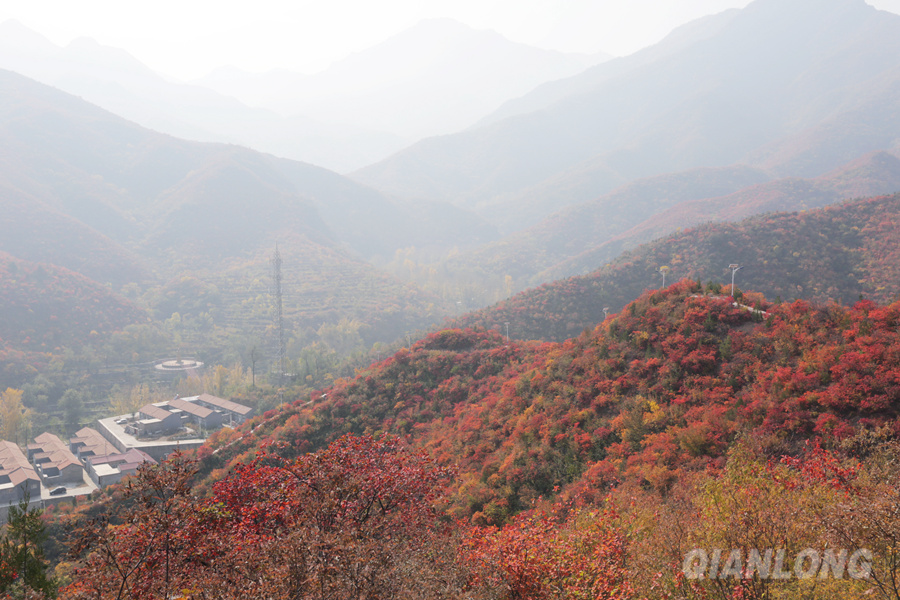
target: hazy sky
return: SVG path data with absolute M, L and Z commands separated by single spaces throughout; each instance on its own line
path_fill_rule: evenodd
M 494 29 L 513 40 L 558 50 L 588 52 L 604 51 L 617 55 L 626 55 L 660 39 L 674 27 L 703 15 L 749 4 L 746 0 L 151 0 L 0 0 L 0 22 L 12 17 L 61 46 L 82 35 L 107 45 L 123 48 L 155 70 L 186 80 L 201 76 L 218 66 L 230 64 L 252 71 L 286 68 L 308 72 L 318 71 L 354 51 L 361 50 L 430 17 L 450 17 L 474 27 Z M 870 4 L 900 13 L 900 0 L 870 0 Z

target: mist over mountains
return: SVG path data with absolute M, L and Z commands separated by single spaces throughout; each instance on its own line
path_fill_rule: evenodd
M 171 247 L 180 234 L 171 227 L 205 225 L 193 235 L 217 229 L 216 223 L 229 230 L 229 239 L 256 231 L 255 222 L 263 229 L 291 231 L 322 243 L 345 243 L 365 256 L 377 253 L 389 253 L 405 244 L 424 243 L 420 236 L 430 236 L 431 243 L 442 244 L 427 224 L 429 216 L 416 217 L 418 211 L 325 169 L 263 155 L 240 147 L 182 141 L 137 126 L 85 102 L 7 71 L 0 74 L 4 95 L 0 116 L 5 133 L 3 173 L 6 181 L 117 240 L 141 240 L 143 235 L 175 237 L 158 247 Z M 441 218 L 440 229 L 447 232 L 454 213 L 465 225 L 451 236 L 453 245 L 477 239 L 480 224 L 459 210 L 447 208 Z M 243 254 L 254 248 L 246 240 L 229 245 L 218 258 Z M 215 256 L 212 247 L 203 242 L 200 256 Z M 395 225 L 391 231 L 376 226 L 380 218 Z M 177 212 L 188 209 L 205 212 L 187 216 Z M 319 215 L 318 210 L 329 217 L 327 225 Z M 266 214 L 266 206 L 282 212 Z M 491 229 L 480 227 L 489 237 Z
M 845 199 L 875 196 L 900 191 L 900 158 L 883 150 L 857 159 L 817 178 L 786 178 L 771 180 L 763 170 L 744 166 L 697 169 L 643 179 L 621 187 L 592 201 L 571 206 L 555 213 L 536 224 L 484 246 L 463 253 L 448 262 L 448 268 L 462 272 L 493 273 L 493 277 L 512 276 L 516 290 L 575 275 L 583 275 L 613 260 L 625 251 L 677 231 L 710 222 L 737 221 L 756 214 L 784 211 L 802 211 L 834 204 Z
M 607 57 L 564 54 L 513 43 L 493 32 L 474 30 L 448 19 L 424 22 L 368 50 L 352 55 L 318 75 L 305 75 L 278 71 L 256 75 L 223 68 L 193 83 L 180 83 L 156 73 L 123 50 L 105 46 L 85 37 L 74 40 L 63 49 L 13 20 L 0 24 L 0 66 L 65 90 L 148 128 L 193 140 L 232 143 L 341 171 L 352 170 L 380 159 L 427 135 L 449 133 L 471 125 L 509 99 L 525 93 L 540 83 L 573 75 Z
M 270 258 L 277 244 L 292 288 L 284 309 L 297 327 L 315 331 L 324 323 L 356 318 L 362 340 L 392 340 L 406 330 L 432 325 L 450 310 L 438 298 L 408 286 L 375 268 L 363 258 L 389 254 L 410 244 L 433 248 L 437 252 L 494 238 L 495 232 L 480 219 L 450 205 L 415 205 L 393 199 L 322 168 L 265 155 L 241 147 L 185 141 L 142 128 L 89 103 L 9 71 L 0 71 L 0 133 L 4 141 L 0 156 L 0 250 L 30 265 L 19 270 L 30 273 L 44 263 L 47 270 L 66 269 L 93 280 L 99 307 L 122 302 L 112 297 L 101 301 L 106 286 L 130 289 L 132 295 L 160 318 L 194 319 L 206 314 L 207 331 L 196 331 L 198 341 L 212 333 L 213 325 L 262 334 L 269 322 Z M 13 348 L 45 337 L 17 329 L 0 335 Z M 29 310 L 28 295 L 8 290 L 6 310 Z M 64 304 L 68 285 L 48 286 L 44 293 Z M 109 333 L 110 320 L 105 318 L 86 328 Z M 172 286 L 168 293 L 139 297 L 161 286 Z M 136 306 L 121 314 L 140 315 Z M 52 338 L 73 339 L 59 333 Z
M 757 0 L 743 9 L 714 14 L 683 26 L 655 45 L 628 57 L 610 60 L 538 50 L 447 20 L 429 20 L 311 77 L 276 71 L 258 76 L 224 69 L 190 85 L 167 81 L 124 52 L 81 38 L 62 49 L 13 21 L 0 25 L 0 60 L 137 120 L 172 119 L 188 126 L 182 133 L 199 141 L 187 142 L 153 132 L 8 72 L 3 73 L 4 181 L 8 211 L 4 249 L 26 260 L 44 260 L 120 286 L 129 274 L 172 273 L 186 263 L 212 270 L 259 263 L 279 238 L 284 248 L 369 270 L 382 266 L 460 310 L 483 306 L 513 292 L 561 277 L 587 272 L 660 235 L 707 221 L 738 219 L 768 211 L 810 209 L 852 197 L 894 192 L 898 183 L 899 111 L 900 16 L 871 8 L 861 0 Z M 273 131 L 299 142 L 316 128 L 284 129 L 284 113 L 337 122 L 340 112 L 357 120 L 353 125 L 416 137 L 437 129 L 460 132 L 427 138 L 347 178 L 327 169 L 234 146 L 201 143 L 237 126 L 262 137 Z M 46 222 L 60 235 L 23 237 L 16 222 Z M 84 260 L 99 251 L 107 261 Z
M 441 197 L 491 216 L 493 223 L 508 231 L 529 223 L 511 216 L 545 201 L 544 215 L 551 205 L 588 200 L 637 178 L 701 167 L 719 167 L 741 162 L 784 176 L 817 176 L 869 151 L 893 148 L 900 137 L 896 117 L 897 56 L 900 49 L 900 18 L 856 0 L 830 0 L 826 2 L 757 0 L 741 11 L 719 15 L 704 25 L 681 31 L 678 43 L 662 43 L 660 56 L 611 60 L 577 77 L 567 87 L 571 94 L 553 96 L 540 110 L 511 116 L 452 136 L 424 140 L 390 158 L 354 173 L 354 177 L 378 188 L 409 197 Z M 544 98 L 545 90 L 533 92 Z
M 307 75 L 278 71 L 256 75 L 223 68 L 195 82 L 237 98 L 253 106 L 263 106 L 287 115 L 303 114 L 325 122 L 347 123 L 366 129 L 389 132 L 411 142 L 424 137 L 452 133 L 467 128 L 508 100 L 525 94 L 544 82 L 566 78 L 610 57 L 570 54 L 540 49 L 513 42 L 490 30 L 477 30 L 450 19 L 428 19 L 381 43 L 339 61 L 320 73 Z
M 48 262 L 113 285 L 170 276 L 189 265 L 209 281 L 240 278 L 263 265 L 275 241 L 307 267 L 305 278 L 317 282 L 327 272 L 343 273 L 348 295 L 355 276 L 390 282 L 381 267 L 431 296 L 429 318 L 484 306 L 527 287 L 592 270 L 653 238 L 705 222 L 738 219 L 769 211 L 806 210 L 849 198 L 895 192 L 900 182 L 898 103 L 900 18 L 855 0 L 819 2 L 758 0 L 742 10 L 729 10 L 682 26 L 658 44 L 624 58 L 609 60 L 537 50 L 446 20 L 430 20 L 311 77 L 275 72 L 256 76 L 225 69 L 191 85 L 168 81 L 123 52 L 80 38 L 62 49 L 12 21 L 0 25 L 0 60 L 116 108 L 133 120 L 177 119 L 191 143 L 154 132 L 10 72 L 1 73 L 5 204 L 3 250 L 25 260 Z M 315 128 L 284 129 L 281 114 L 307 110 L 316 118 L 331 119 L 343 111 L 364 125 L 418 137 L 439 126 L 458 133 L 427 138 L 347 178 L 327 169 L 234 146 L 202 142 L 242 123 L 259 136 L 272 131 L 300 141 Z M 22 221 L 47 224 L 37 235 L 23 234 Z

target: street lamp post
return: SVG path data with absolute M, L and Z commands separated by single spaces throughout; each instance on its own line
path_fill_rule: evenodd
M 668 266 L 661 266 L 658 271 L 658 272 L 662 274 L 663 282 L 662 288 L 666 288 L 666 276 L 670 269 Z
M 741 265 L 732 263 L 728 266 L 732 270 L 731 293 L 732 300 L 734 300 L 735 273 L 743 267 Z

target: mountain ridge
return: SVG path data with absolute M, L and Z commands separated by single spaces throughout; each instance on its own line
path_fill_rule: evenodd
M 89 38 L 80 38 L 61 48 L 18 23 L 1 23 L 0 28 L 0 66 L 79 96 L 110 111 L 151 129 L 202 142 L 239 143 L 291 158 L 345 168 L 353 164 L 371 162 L 372 158 L 403 147 L 398 137 L 383 132 L 367 131 L 346 126 L 334 126 L 299 116 L 286 118 L 272 111 L 248 106 L 231 97 L 201 86 L 182 83 L 160 75 L 123 50 L 102 45 Z M 26 56 L 18 42 L 22 37 L 36 41 L 28 46 L 34 53 Z
M 900 51 L 900 16 L 878 11 L 862 2 L 828 4 L 828 10 L 812 10 L 809 4 L 793 5 L 795 16 L 788 20 L 774 4 L 752 4 L 729 18 L 716 33 L 583 92 L 565 97 L 543 110 L 512 117 L 451 136 L 427 139 L 377 164 L 353 173 L 353 177 L 377 188 L 412 197 L 441 197 L 484 214 L 492 205 L 518 197 L 528 189 L 556 179 L 550 188 L 564 189 L 570 169 L 576 176 L 593 167 L 603 177 L 572 183 L 570 193 L 575 198 L 595 197 L 629 180 L 691 168 L 725 166 L 742 162 L 767 169 L 788 165 L 778 175 L 818 175 L 869 151 L 886 149 L 898 136 L 893 90 L 899 76 L 892 58 Z M 753 152 L 779 140 L 794 141 L 831 119 L 842 137 L 831 137 L 823 148 L 808 144 L 804 152 L 805 168 L 789 167 L 800 159 L 793 150 L 776 163 L 753 157 Z M 850 107 L 857 103 L 865 128 L 856 128 Z M 504 229 L 500 216 L 490 215 L 495 224 Z
M 249 328 L 244 335 L 263 335 L 262 326 L 269 323 L 271 255 L 278 243 L 289 279 L 296 286 L 285 304 L 285 316 L 297 325 L 296 335 L 313 336 L 323 324 L 351 321 L 367 345 L 396 339 L 401 333 L 431 325 L 450 309 L 438 298 L 399 281 L 366 261 L 360 252 L 390 254 L 422 229 L 436 246 L 463 244 L 492 233 L 461 210 L 444 211 L 441 221 L 320 167 L 287 161 L 239 147 L 184 141 L 143 128 L 77 98 L 9 71 L 0 71 L 0 128 L 5 142 L 0 157 L 0 178 L 9 183 L 0 187 L 0 229 L 9 232 L 0 245 L 21 259 L 50 261 L 76 269 L 96 281 L 145 291 L 150 308 L 174 307 L 172 314 L 154 314 L 162 322 L 177 313 L 178 323 L 190 323 L 190 335 L 201 341 L 213 327 Z M 146 290 L 157 290 L 164 281 L 190 275 L 200 288 L 221 289 L 212 303 L 192 300 L 193 287 L 179 303 Z M 370 222 L 373 209 L 384 219 L 401 216 L 406 230 L 372 229 L 364 240 L 353 237 Z M 333 203 L 344 210 L 323 210 Z
M 510 41 L 493 30 L 472 28 L 450 18 L 424 20 L 383 41 L 339 60 L 321 72 L 310 75 L 291 75 L 282 70 L 269 74 L 239 76 L 231 83 L 226 73 L 197 80 L 229 94 L 244 98 L 250 104 L 269 107 L 283 114 L 303 113 L 326 122 L 348 122 L 362 128 L 388 131 L 412 142 L 424 136 L 451 133 L 469 125 L 507 99 L 524 93 L 541 83 L 576 73 L 603 58 L 540 49 Z M 262 93 L 247 85 L 251 81 L 258 82 Z
M 510 323 L 510 335 L 521 339 L 564 340 L 603 320 L 605 308 L 614 313 L 645 290 L 658 288 L 663 281 L 660 267 L 668 267 L 667 277 L 730 283 L 729 263 L 742 265 L 735 282 L 739 289 L 755 289 L 770 298 L 824 302 L 831 301 L 849 304 L 864 296 L 881 302 L 894 301 L 900 293 L 900 240 L 896 226 L 900 218 L 900 193 L 889 196 L 852 200 L 802 212 L 766 213 L 735 222 L 708 223 L 683 230 L 625 252 L 610 263 L 585 275 L 560 279 L 520 293 L 493 306 L 476 311 L 452 322 L 453 326 L 499 329 L 501 323 Z

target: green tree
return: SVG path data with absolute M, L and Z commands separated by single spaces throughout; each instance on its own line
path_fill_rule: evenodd
M 44 557 L 43 545 L 46 540 L 46 534 L 41 509 L 28 507 L 30 499 L 27 493 L 19 504 L 9 508 L 6 530 L 0 538 L 0 592 L 24 591 L 29 589 L 51 597 L 55 596 L 56 590 L 55 582 L 47 575 L 48 564 Z M 4 573 L 12 574 L 12 577 L 4 576 Z
M 363 341 L 360 332 L 363 326 L 360 321 L 353 319 L 349 319 L 345 317 L 335 324 L 324 324 L 318 329 L 317 333 L 320 339 L 339 356 L 344 357 L 361 348 L 363 344 Z
M 73 389 L 68 389 L 63 395 L 60 401 L 60 406 L 64 411 L 64 418 L 66 431 L 72 433 L 80 428 L 80 422 L 83 416 L 84 408 L 84 396 L 83 392 Z

